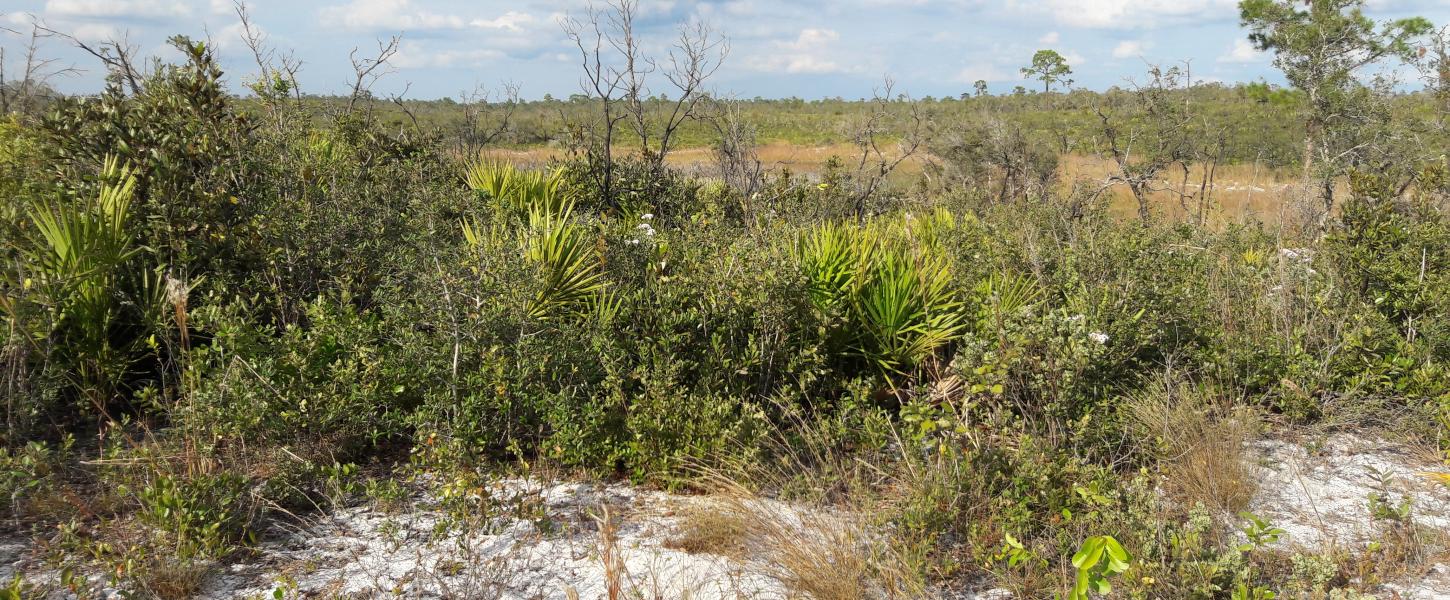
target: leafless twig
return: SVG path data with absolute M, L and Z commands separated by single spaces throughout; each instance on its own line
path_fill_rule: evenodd
M 851 133 L 853 143 L 857 146 L 859 153 L 852 182 L 854 187 L 853 194 L 857 219 L 865 221 L 868 200 L 877 192 L 888 177 L 900 164 L 918 152 L 924 142 L 930 119 L 922 103 L 904 94 L 897 100 L 893 101 L 894 80 L 887 76 L 882 87 L 874 91 L 868 114 Z M 894 154 L 888 155 L 881 147 L 882 138 L 890 132 L 891 126 L 898 118 L 904 119 L 898 130 L 902 133 Z M 897 115 L 894 104 L 905 104 L 905 115 Z
M 359 57 L 359 48 L 354 48 L 349 54 L 349 59 L 354 72 L 354 78 L 350 86 L 351 92 L 346 111 L 349 115 L 354 111 L 356 103 L 361 99 L 371 97 L 371 87 L 380 78 L 392 72 L 387 66 L 388 61 L 399 51 L 401 36 L 394 35 L 386 41 L 378 40 L 378 52 L 373 56 Z
M 253 23 L 246 5 L 242 0 L 234 0 L 234 8 L 242 28 L 241 38 L 252 54 L 258 69 L 257 80 L 251 88 L 267 105 L 273 117 L 274 126 L 280 131 L 286 126 L 286 117 L 281 105 L 282 101 L 290 97 L 297 106 L 301 105 L 301 91 L 296 77 L 303 63 L 289 52 L 278 57 L 275 50 L 266 46 L 265 33 Z
M 129 42 L 124 33 L 120 39 L 111 38 L 99 43 L 89 43 L 69 34 L 55 30 L 43 25 L 35 24 L 40 31 L 66 40 L 79 49 L 101 61 L 108 71 L 110 76 L 126 84 L 132 94 L 140 94 L 145 76 L 138 64 L 137 57 L 139 50 L 137 46 Z
M 513 117 L 521 102 L 518 85 L 510 82 L 506 82 L 501 85 L 496 100 L 492 92 L 483 86 L 476 86 L 473 91 L 461 94 L 460 102 L 463 112 L 463 121 L 459 135 L 464 155 L 474 156 L 481 150 L 490 145 L 510 129 Z
M 74 74 L 77 70 L 72 67 L 61 66 L 58 59 L 41 57 L 40 51 L 44 40 L 54 35 L 33 21 L 28 33 L 6 28 L 0 28 L 0 33 L 25 37 L 22 65 L 17 81 L 7 80 L 5 66 L 8 57 L 5 47 L 0 46 L 0 114 L 14 112 L 25 115 L 31 114 L 37 107 L 39 98 L 47 92 L 53 79 Z

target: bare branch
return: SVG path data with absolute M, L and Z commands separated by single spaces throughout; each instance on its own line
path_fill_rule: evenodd
M 465 155 L 471 156 L 488 146 L 510 129 L 513 116 L 521 103 L 518 84 L 506 82 L 501 85 L 498 100 L 494 101 L 491 92 L 482 85 L 476 86 L 472 92 L 466 92 L 460 95 L 460 104 L 463 110 L 463 122 L 459 136 Z
M 640 154 L 654 172 L 663 172 L 667 156 L 673 148 L 678 130 L 685 123 L 700 117 L 700 103 L 708 96 L 704 91 L 705 83 L 719 68 L 728 53 L 729 43 L 704 22 L 681 25 L 664 63 L 644 54 L 636 28 L 638 0 L 613 0 L 603 10 L 592 5 L 581 18 L 566 18 L 561 23 L 566 35 L 578 50 L 582 69 L 581 88 L 597 103 L 599 119 L 580 128 L 587 138 L 585 152 L 594 167 L 594 177 L 606 198 L 613 194 L 613 147 L 616 130 L 620 123 L 627 122 L 638 138 Z M 674 100 L 656 96 L 650 86 L 650 77 L 659 73 L 670 85 Z
M 744 120 L 740 102 L 733 100 L 722 100 L 711 98 L 706 100 L 703 118 L 713 127 L 718 136 L 714 152 L 721 178 L 728 185 L 740 193 L 746 203 L 752 202 L 763 183 L 763 167 L 757 152 L 756 127 Z
M 1138 204 L 1140 219 L 1146 222 L 1151 215 L 1149 194 L 1165 188 L 1156 187 L 1160 173 L 1176 163 L 1184 169 L 1184 184 L 1179 191 L 1180 201 L 1186 203 L 1187 164 L 1194 152 L 1193 138 L 1190 134 L 1191 115 L 1187 105 L 1176 102 L 1176 95 L 1192 85 L 1185 70 L 1175 67 L 1164 69 L 1150 64 L 1148 82 L 1141 85 L 1129 80 L 1133 101 L 1130 108 L 1134 113 L 1121 118 L 1104 109 L 1101 103 L 1094 106 L 1094 112 L 1099 118 L 1101 132 L 1107 145 L 1107 154 L 1118 170 L 1107 177 L 1108 181 L 1126 184 Z
M 242 27 L 241 38 L 252 54 L 258 69 L 258 79 L 252 86 L 253 91 L 266 102 L 274 117 L 273 121 L 279 133 L 285 126 L 286 117 L 281 109 L 281 101 L 290 96 L 298 106 L 302 102 L 297 78 L 302 62 L 294 58 L 290 51 L 278 58 L 274 49 L 267 47 L 265 33 L 253 23 L 245 3 L 241 0 L 234 0 L 234 8 Z
M 7 57 L 5 48 L 0 46 L 0 113 L 14 112 L 28 115 L 37 109 L 39 97 L 46 94 L 53 79 L 74 74 L 78 71 L 70 66 L 59 66 L 59 59 L 41 57 L 41 47 L 45 39 L 54 35 L 32 20 L 30 31 L 26 33 L 7 28 L 0 29 L 0 33 L 22 36 L 26 39 L 24 48 L 22 65 L 18 80 L 9 81 L 4 70 Z
M 351 85 L 351 92 L 346 111 L 348 115 L 352 113 L 358 100 L 367 97 L 371 98 L 371 87 L 382 77 L 393 72 L 387 65 L 388 61 L 398 52 L 401 38 L 395 34 L 386 41 L 379 40 L 377 54 L 367 57 L 358 57 L 359 48 L 354 48 L 349 54 L 349 59 L 354 71 L 354 79 Z
M 415 132 L 421 135 L 422 131 L 415 113 L 406 103 L 405 96 L 411 88 L 411 82 L 407 82 L 403 90 L 399 93 L 389 97 L 390 102 L 397 106 L 410 121 Z
M 76 47 L 99 60 L 107 69 L 108 75 L 126 84 L 133 95 L 141 93 L 142 89 L 141 82 L 145 77 L 137 65 L 136 56 L 139 51 L 137 46 L 130 43 L 124 34 L 120 40 L 112 38 L 98 44 L 88 43 L 69 34 L 55 30 L 43 25 L 35 24 L 39 30 L 66 40 Z
M 869 112 L 866 117 L 850 134 L 859 152 L 853 178 L 856 219 L 864 221 L 868 202 L 900 164 L 917 153 L 925 141 L 930 119 L 923 104 L 905 94 L 895 103 L 892 99 L 895 82 L 891 77 L 885 77 L 882 87 L 874 89 Z M 904 123 L 897 124 L 902 136 L 896 145 L 894 154 L 888 155 L 881 147 L 881 138 L 888 134 L 894 119 L 904 119 Z M 894 115 L 893 104 L 898 102 L 906 106 L 904 115 Z

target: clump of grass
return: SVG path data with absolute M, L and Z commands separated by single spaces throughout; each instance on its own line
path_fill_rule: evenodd
M 1183 506 L 1190 507 L 1200 503 L 1222 515 L 1234 515 L 1246 508 L 1257 490 L 1256 479 L 1243 458 L 1244 446 L 1252 430 L 1252 415 L 1245 411 L 1231 411 L 1222 407 L 1228 404 L 1218 402 L 1213 389 L 1167 382 L 1150 387 L 1135 395 L 1125 406 L 1142 442 L 1162 461 L 1164 489 Z
M 779 581 L 793 593 L 820 600 L 851 600 L 863 598 L 916 598 L 921 591 L 916 577 L 893 550 L 890 540 L 873 532 L 861 516 L 839 509 L 801 507 L 760 497 L 739 486 L 721 491 L 711 509 L 715 514 L 705 519 L 697 517 L 686 531 L 684 543 L 752 558 L 769 576 Z
M 206 561 L 186 560 L 182 561 L 168 560 L 156 560 L 150 562 L 144 570 L 135 577 L 136 586 L 142 589 L 151 597 L 161 600 L 178 600 L 196 597 L 205 582 L 213 564 Z
M 772 458 L 755 462 L 733 462 L 725 468 L 699 468 L 699 482 L 713 493 L 711 499 L 685 515 L 676 544 L 681 550 L 690 547 L 745 559 L 797 595 L 824 600 L 871 598 L 919 598 L 927 595 L 923 571 L 910 553 L 912 544 L 893 535 L 889 517 L 917 488 L 907 478 L 888 475 L 898 467 L 887 455 L 853 450 L 842 444 L 841 432 L 832 425 L 797 418 L 789 432 L 781 428 L 769 436 Z
M 749 532 L 749 524 L 741 521 L 737 513 L 722 510 L 719 502 L 708 500 L 687 507 L 681 511 L 680 520 L 674 536 L 665 541 L 665 547 L 679 550 L 693 554 L 707 553 L 738 559 L 744 556 L 747 550 L 746 537 Z

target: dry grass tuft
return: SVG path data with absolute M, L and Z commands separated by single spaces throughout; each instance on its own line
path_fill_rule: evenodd
M 777 430 L 769 460 L 737 465 L 730 471 L 701 468 L 699 482 L 714 493 L 709 502 L 702 503 L 700 511 L 686 514 L 678 542 L 742 556 L 761 572 L 782 583 L 792 595 L 824 600 L 875 598 L 919 598 L 928 596 L 923 576 L 903 551 L 907 544 L 891 536 L 881 517 L 894 499 L 890 490 L 903 483 L 889 474 L 896 469 L 843 449 L 829 426 L 798 419 L 789 434 Z
M 608 600 L 622 600 L 629 575 L 626 569 L 618 542 L 618 522 L 611 516 L 611 512 L 607 504 L 601 506 L 601 512 L 595 517 L 599 533 L 599 552 L 600 560 L 603 566 Z
M 144 571 L 138 574 L 137 585 L 147 592 L 147 596 L 163 600 L 193 598 L 201 589 L 207 578 L 211 563 L 189 560 L 179 561 L 155 560 L 149 563 Z
M 1164 489 L 1183 506 L 1203 505 L 1224 515 L 1233 515 L 1246 508 L 1257 490 L 1256 479 L 1243 457 L 1245 443 L 1253 431 L 1254 418 L 1250 413 L 1223 408 L 1232 404 L 1219 398 L 1214 390 L 1166 382 L 1139 395 L 1127 403 L 1130 418 L 1135 422 L 1142 437 L 1162 461 Z
M 693 554 L 705 553 L 724 556 L 737 560 L 745 556 L 746 549 L 746 537 L 749 532 L 749 524 L 741 521 L 737 513 L 721 509 L 720 503 L 713 501 L 702 501 L 686 508 L 680 513 L 681 518 L 675 536 L 665 541 L 664 546 Z
M 759 497 L 739 487 L 722 491 L 712 508 L 715 515 L 695 527 L 708 526 L 712 536 L 694 538 L 700 542 L 710 542 L 749 557 L 793 593 L 820 600 L 853 600 L 863 598 L 917 598 L 921 590 L 917 580 L 884 538 L 878 535 L 856 514 L 843 510 L 805 508 Z

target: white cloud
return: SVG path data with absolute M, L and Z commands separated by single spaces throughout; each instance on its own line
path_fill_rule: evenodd
M 15 13 L 0 15 L 0 18 L 14 26 L 29 26 L 37 18 L 34 14 L 26 12 Z
M 721 5 L 722 12 L 729 15 L 740 16 L 750 16 L 758 14 L 761 10 L 754 0 L 734 0 L 726 2 Z M 714 6 L 709 4 L 705 4 L 701 6 L 707 8 Z
M 210 13 L 217 15 L 225 15 L 234 13 L 235 5 L 232 0 L 209 0 Z
M 511 10 L 492 18 L 476 17 L 456 14 L 433 12 L 415 4 L 412 0 L 352 0 L 348 3 L 324 7 L 319 13 L 323 20 L 339 24 L 345 29 L 357 31 L 441 31 L 475 29 L 487 30 L 492 34 L 480 43 L 495 48 L 536 48 L 557 38 L 556 19 L 546 20 L 532 14 Z M 453 61 L 467 60 L 461 52 Z
M 516 32 L 523 32 L 523 27 L 538 22 L 537 18 L 532 15 L 515 11 L 509 11 L 495 19 L 474 19 L 469 22 L 470 26 L 487 29 L 501 29 Z
M 413 69 L 470 67 L 483 65 L 490 61 L 502 59 L 506 56 L 503 52 L 491 49 L 443 50 L 429 50 L 420 45 L 406 42 L 399 49 L 398 54 L 391 59 L 390 64 L 401 69 Z
M 115 25 L 103 23 L 84 23 L 71 28 L 69 34 L 78 40 L 89 43 L 98 43 L 121 39 L 124 35 Z
M 224 51 L 242 47 L 246 31 L 244 25 L 239 21 L 235 21 L 220 29 L 214 37 L 213 35 L 213 41 L 219 49 Z M 259 35 L 265 36 L 266 32 L 262 27 L 253 22 L 252 27 L 253 31 Z
M 464 18 L 456 15 L 434 13 L 426 10 L 414 9 L 410 0 L 354 0 L 347 4 L 324 7 L 319 13 L 323 19 L 335 22 L 347 29 L 368 31 L 385 30 L 395 31 L 400 30 L 462 29 L 467 23 Z
M 1111 53 L 1112 57 L 1119 59 L 1137 57 L 1143 55 L 1146 51 L 1152 47 L 1152 43 L 1135 40 L 1125 40 L 1118 43 L 1113 49 Z
M 190 14 L 190 8 L 186 3 L 179 0 L 48 0 L 45 5 L 44 12 L 46 16 L 64 18 L 154 18 L 183 17 Z
M 840 54 L 832 52 L 835 44 L 840 38 L 839 33 L 831 29 L 807 28 L 801 30 L 794 41 L 777 41 L 763 56 L 755 56 L 746 61 L 749 68 L 760 71 L 796 74 L 811 74 L 840 73 L 850 71 L 834 59 Z
M 1233 19 L 1236 15 L 1236 0 L 1010 0 L 1010 5 L 1028 12 L 1049 14 L 1059 23 L 1073 27 L 1105 29 L 1144 29 L 1183 22 Z
M 1087 63 L 1087 59 L 1080 53 L 1073 51 L 1069 51 L 1062 55 L 1069 66 L 1077 67 Z
M 1218 62 L 1242 64 L 1259 62 L 1263 59 L 1265 55 L 1254 47 L 1252 43 L 1242 37 L 1235 40 L 1232 46 L 1227 53 L 1218 58 Z
M 1060 39 L 1060 35 L 1059 32 L 1053 31 L 1045 34 L 1038 39 L 1038 43 L 1050 45 L 1059 43 Z
M 839 39 L 839 35 L 835 30 L 824 29 L 808 28 L 801 31 L 796 41 L 784 44 L 784 47 L 799 50 L 808 50 L 817 48 L 835 41 Z

